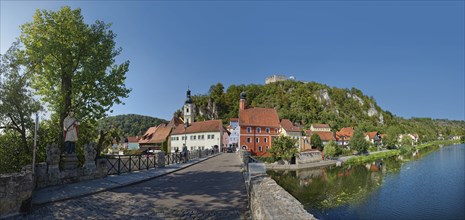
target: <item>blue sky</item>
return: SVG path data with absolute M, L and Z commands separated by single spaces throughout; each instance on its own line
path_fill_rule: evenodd
M 35 9 L 56 10 L 65 5 L 81 9 L 87 23 L 93 23 L 96 19 L 113 24 L 111 29 L 117 34 L 116 43 L 124 49 L 117 61 L 131 60 L 130 70 L 127 74 L 127 86 L 133 89 L 125 105 L 114 106 L 112 115 L 133 113 L 169 119 L 174 111 L 182 106 L 187 86 L 196 94 L 205 94 L 211 85 L 221 81 L 226 87 L 232 84 L 263 84 L 266 77 L 273 74 L 293 75 L 300 80 L 313 81 L 337 87 L 346 88 L 356 87 L 369 96 L 373 96 L 382 108 L 402 117 L 426 117 L 465 120 L 464 38 L 464 1 L 295 1 L 291 2 L 269 1 L 225 1 L 221 2 L 199 1 L 8 1 L 1 0 L 0 52 L 4 53 L 20 33 L 19 25 L 32 20 Z

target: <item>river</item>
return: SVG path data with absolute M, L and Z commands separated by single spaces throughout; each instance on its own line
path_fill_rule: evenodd
M 267 171 L 278 183 L 300 201 L 308 211 L 320 219 L 465 219 L 465 144 L 443 147 L 442 148 L 434 147 L 420 151 L 419 155 L 390 158 L 367 164 L 354 166 L 340 167 L 330 167 L 281 172 Z

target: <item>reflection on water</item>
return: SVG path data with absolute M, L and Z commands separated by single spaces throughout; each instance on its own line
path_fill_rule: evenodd
M 369 212 L 370 203 L 376 203 L 380 196 L 387 195 L 396 195 L 396 191 L 405 186 L 401 185 L 391 186 L 399 181 L 399 177 L 403 170 L 408 170 L 410 166 L 404 166 L 412 162 L 412 167 L 415 162 L 432 154 L 440 153 L 443 149 L 438 151 L 435 147 L 426 149 L 407 155 L 385 159 L 362 165 L 339 167 L 328 167 L 312 169 L 306 169 L 295 171 L 268 171 L 268 173 L 280 185 L 300 201 L 309 212 L 320 218 L 387 218 L 388 215 L 399 218 L 405 217 L 406 213 L 400 213 L 398 217 L 395 215 L 396 211 L 388 210 L 381 211 L 377 210 L 378 214 L 363 214 Z M 409 173 L 410 178 L 418 172 L 421 178 L 425 178 L 423 174 L 416 169 L 413 173 Z M 379 206 L 375 209 L 380 209 L 384 206 L 386 199 L 382 199 Z M 387 189 L 394 192 L 384 192 L 385 184 L 390 185 Z M 415 182 L 417 180 L 405 180 L 405 177 L 403 181 Z M 402 193 L 398 197 L 410 196 Z M 401 201 L 404 198 L 394 198 Z M 402 183 L 407 187 L 408 183 Z M 420 168 L 426 166 L 421 164 Z M 409 187 L 415 187 L 410 184 Z M 427 179 L 423 181 L 431 181 Z

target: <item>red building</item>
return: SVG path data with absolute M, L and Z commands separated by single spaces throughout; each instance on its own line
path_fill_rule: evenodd
M 275 109 L 263 108 L 246 108 L 246 95 L 243 91 L 240 98 L 239 119 L 240 132 L 239 145 L 243 149 L 250 151 L 252 155 L 263 156 L 269 156 L 268 149 L 271 149 L 272 145 L 272 138 L 279 136 L 280 122 L 278 114 Z

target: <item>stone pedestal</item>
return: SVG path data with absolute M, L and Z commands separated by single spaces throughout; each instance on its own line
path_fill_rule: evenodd
M 62 166 L 64 170 L 72 170 L 77 169 L 78 165 L 78 159 L 76 154 L 63 154 L 61 157 L 61 161 L 63 166 Z

